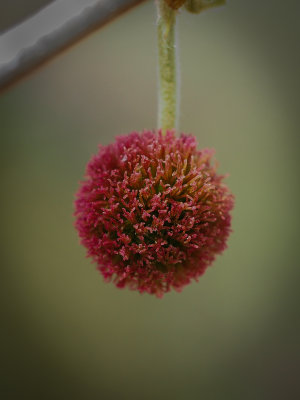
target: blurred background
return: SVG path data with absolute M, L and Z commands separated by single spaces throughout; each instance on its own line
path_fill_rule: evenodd
M 108 144 L 118 135 L 155 127 L 157 109 L 155 8 L 152 0 L 144 3 L 81 42 L 0 96 L 1 158 L 1 369 L 0 395 L 4 399 L 124 399 L 225 400 L 300 399 L 299 299 L 299 191 L 298 158 L 299 29 L 298 21 L 300 3 L 292 0 L 271 2 L 231 0 L 226 7 L 209 11 L 198 16 L 182 12 L 179 18 L 179 33 L 181 77 L 181 130 L 196 135 L 200 147 L 215 147 L 220 172 L 230 174 L 227 183 L 237 198 L 233 216 L 233 231 L 226 250 L 200 280 L 186 287 L 181 294 L 169 293 L 162 300 L 105 284 L 80 245 L 73 223 L 73 199 L 87 162 L 99 144 Z

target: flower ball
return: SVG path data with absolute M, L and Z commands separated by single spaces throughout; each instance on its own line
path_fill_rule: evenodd
M 141 133 L 135 132 L 117 138 L 113 144 L 99 147 L 99 151 L 90 161 L 87 166 L 85 179 L 81 184 L 75 200 L 75 225 L 88 256 L 92 258 L 106 281 L 112 281 L 118 288 L 128 288 L 160 297 L 172 289 L 179 291 L 186 285 L 201 276 L 207 268 L 226 247 L 226 242 L 230 233 L 231 217 L 230 212 L 233 206 L 233 196 L 223 182 L 224 176 L 217 174 L 215 166 L 212 162 L 213 151 L 209 149 L 197 150 L 195 136 L 182 134 L 178 138 L 172 130 L 163 135 L 160 131 L 145 131 Z

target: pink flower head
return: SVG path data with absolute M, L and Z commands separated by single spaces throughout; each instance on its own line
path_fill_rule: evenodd
M 178 138 L 170 130 L 164 137 L 160 132 L 146 131 L 142 133 L 134 132 L 128 135 L 118 137 L 114 143 L 107 146 L 100 146 L 98 154 L 93 157 L 87 166 L 86 177 L 77 194 L 75 206 L 76 225 L 83 245 L 87 248 L 88 254 L 96 263 L 99 270 L 107 281 L 113 280 L 117 287 L 127 287 L 161 297 L 172 288 L 178 291 L 193 279 L 197 279 L 213 261 L 216 255 L 226 249 L 226 241 L 230 232 L 231 217 L 230 212 L 233 206 L 233 197 L 222 182 L 223 176 L 216 174 L 216 169 L 211 163 L 212 151 L 207 149 L 197 151 L 195 137 L 183 134 Z

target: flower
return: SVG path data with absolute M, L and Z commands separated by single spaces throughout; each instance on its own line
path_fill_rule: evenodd
M 172 131 L 168 131 L 164 137 L 160 131 L 145 131 L 141 133 L 134 132 L 117 138 L 113 144 L 99 147 L 99 151 L 87 165 L 86 176 L 76 196 L 75 206 L 76 226 L 83 244 L 88 250 L 88 254 L 96 263 L 99 270 L 107 281 L 113 281 L 118 288 L 126 287 L 161 297 L 173 288 L 179 292 L 184 286 L 200 276 L 213 261 L 226 247 L 226 241 L 230 232 L 231 217 L 230 212 L 233 206 L 233 197 L 226 186 L 222 183 L 223 176 L 217 175 L 215 166 L 211 165 L 212 149 L 197 150 L 195 136 L 182 134 L 179 138 Z

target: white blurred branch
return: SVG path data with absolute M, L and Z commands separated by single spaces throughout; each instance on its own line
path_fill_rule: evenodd
M 141 3 L 146 0 L 98 0 L 96 3 L 86 7 L 78 14 L 70 17 L 62 24 L 51 31 L 38 37 L 34 43 L 24 47 L 9 61 L 0 63 L 0 92 L 4 91 L 37 68 L 84 37 L 100 28 L 115 18 L 131 8 Z M 30 20 L 24 22 L 29 24 Z

